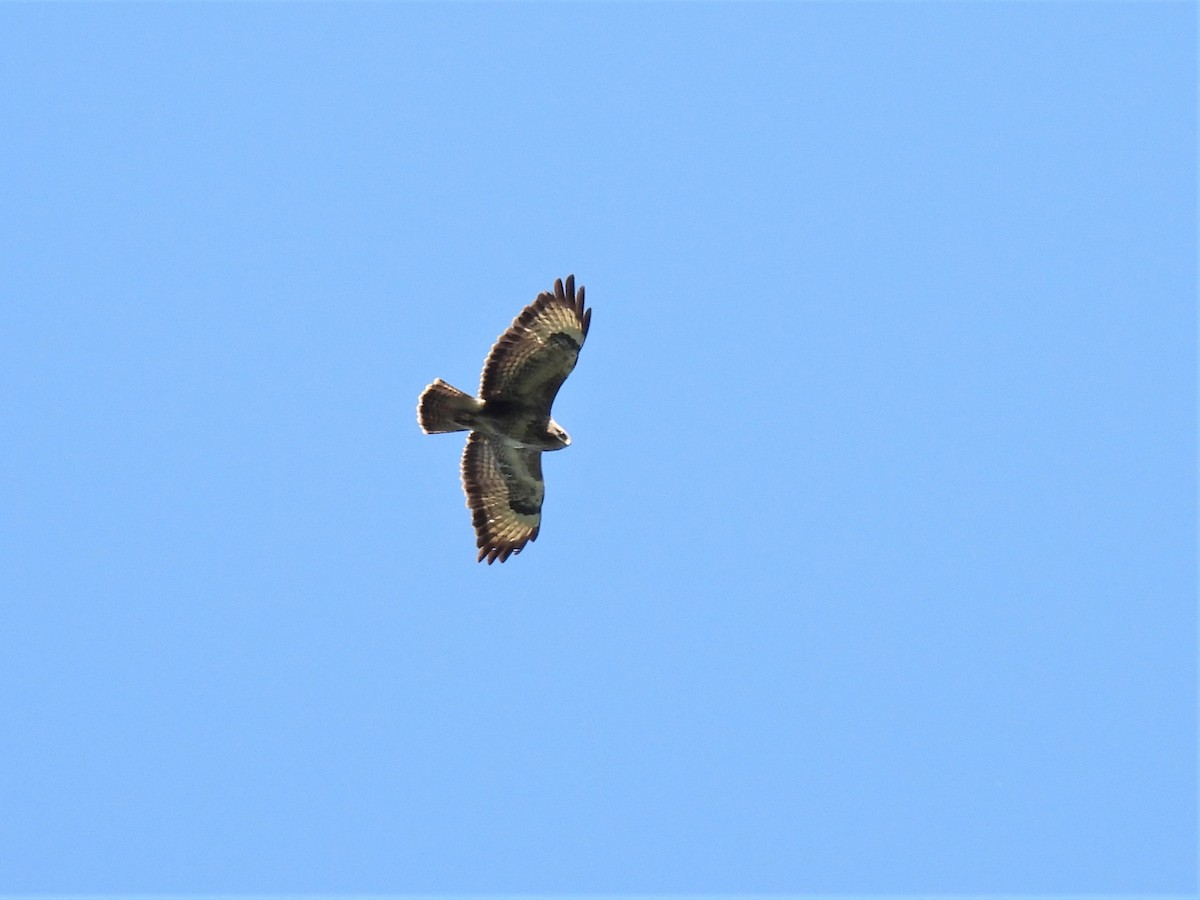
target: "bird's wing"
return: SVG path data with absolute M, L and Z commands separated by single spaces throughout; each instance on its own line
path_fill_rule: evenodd
M 472 511 L 480 562 L 486 558 L 489 564 L 497 560 L 502 562 L 536 538 L 539 532 L 544 490 L 541 462 L 541 451 L 508 446 L 474 431 L 469 437 L 462 460 L 461 475 L 468 506 Z
M 481 383 L 480 397 L 485 401 L 495 399 L 509 400 L 543 411 L 548 418 L 554 399 L 563 382 L 573 369 L 589 329 L 591 310 L 585 308 L 583 286 L 576 295 L 573 275 L 567 277 L 565 289 L 561 280 L 556 280 L 553 293 L 543 292 L 519 314 L 512 324 L 497 340 L 485 362 Z

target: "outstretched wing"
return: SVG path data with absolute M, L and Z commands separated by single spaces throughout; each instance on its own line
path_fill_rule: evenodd
M 486 558 L 489 565 L 498 559 L 502 562 L 536 538 L 539 532 L 544 490 L 540 450 L 514 448 L 490 439 L 478 432 L 471 432 L 462 459 L 461 475 L 468 506 L 472 511 L 480 562 Z
M 548 416 L 558 390 L 575 365 L 589 328 L 591 311 L 585 308 L 583 286 L 575 294 L 574 275 L 567 277 L 565 290 L 561 280 L 556 280 L 553 293 L 543 292 L 524 309 L 494 345 L 484 365 L 480 395 L 483 400 L 504 399 L 541 410 Z

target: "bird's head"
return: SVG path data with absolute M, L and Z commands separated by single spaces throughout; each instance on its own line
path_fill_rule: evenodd
M 570 445 L 571 441 L 569 436 L 565 430 L 552 419 L 548 422 L 547 431 L 548 436 L 556 445 L 549 449 L 561 449 Z

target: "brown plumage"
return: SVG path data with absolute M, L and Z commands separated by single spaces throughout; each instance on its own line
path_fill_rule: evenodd
M 551 417 L 551 407 L 559 389 L 574 367 L 590 326 L 591 310 L 585 308 L 583 286 L 575 293 L 574 276 L 568 276 L 565 287 L 561 279 L 555 282 L 553 293 L 543 292 L 522 311 L 494 345 L 485 361 L 478 399 L 437 379 L 422 392 L 418 405 L 418 422 L 426 433 L 470 431 L 461 466 L 462 483 L 473 518 L 480 561 L 504 561 L 538 537 L 544 489 L 540 453 L 564 448 L 571 442 L 567 434 Z

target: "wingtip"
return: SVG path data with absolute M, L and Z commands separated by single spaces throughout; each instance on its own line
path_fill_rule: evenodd
M 485 559 L 489 566 L 498 561 L 502 563 L 506 561 L 514 552 L 519 552 L 512 547 L 486 546 L 479 551 L 477 558 L 477 562 L 483 562 Z
M 574 274 L 569 274 L 566 278 L 564 288 L 562 279 L 557 279 L 555 283 L 555 297 L 559 300 L 568 304 L 574 311 L 583 332 L 586 337 L 590 323 L 591 310 L 586 308 L 585 293 L 585 286 L 581 285 L 576 291 Z
M 489 566 L 496 562 L 503 563 L 513 556 L 519 555 L 528 543 L 537 539 L 540 528 L 540 523 L 530 534 L 516 543 L 500 544 L 494 543 L 485 539 L 479 546 L 477 557 L 477 563 L 486 561 Z

